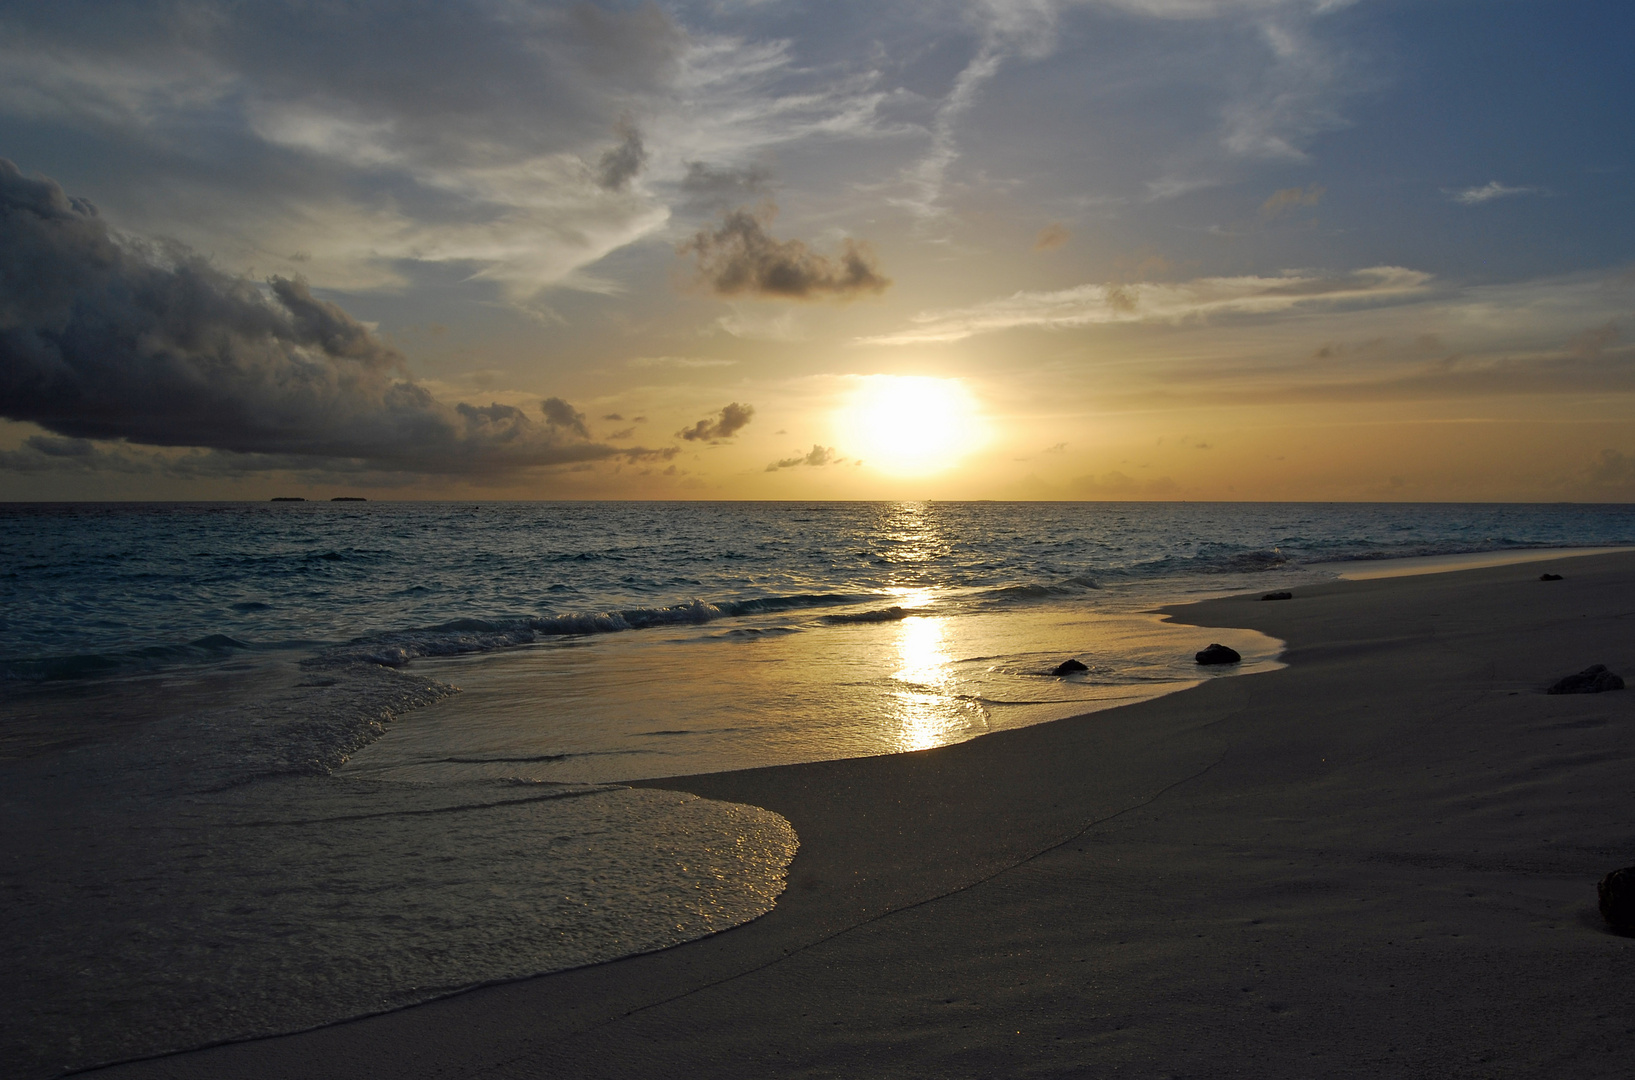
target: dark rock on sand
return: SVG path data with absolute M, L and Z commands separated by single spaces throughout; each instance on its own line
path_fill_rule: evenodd
M 1624 682 L 1621 677 L 1609 671 L 1605 665 L 1596 664 L 1576 674 L 1564 677 L 1553 684 L 1545 692 L 1552 695 L 1597 693 L 1624 689 Z
M 1079 672 L 1083 672 L 1088 670 L 1087 666 L 1076 659 L 1068 659 L 1055 668 L 1053 674 L 1057 676 L 1063 676 Z
M 1538 580 L 1542 581 L 1558 581 L 1563 580 L 1562 575 L 1550 573 L 1543 573 Z
M 1286 591 L 1278 591 L 1268 593 L 1262 596 L 1261 601 L 1267 601 L 1286 600 L 1294 598 L 1292 592 Z
M 1197 663 L 1201 665 L 1216 665 L 1237 663 L 1241 661 L 1241 656 L 1237 651 L 1218 643 L 1212 643 L 1206 648 L 1198 652 L 1195 657 Z
M 1635 867 L 1626 867 L 1607 874 L 1598 884 L 1599 910 L 1610 926 L 1621 933 L 1635 934 Z

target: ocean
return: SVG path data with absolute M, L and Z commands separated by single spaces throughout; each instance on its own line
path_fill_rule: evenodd
M 1281 643 L 1250 631 L 1204 631 L 1162 622 L 1153 607 L 1210 595 L 1294 588 L 1376 560 L 1521 549 L 1635 545 L 1635 507 L 1574 505 L 965 503 L 275 503 L 0 505 L 0 797 L 7 825 L 4 869 L 0 1074 L 24 1077 L 329 1023 L 500 981 L 665 947 L 753 919 L 774 905 L 800 838 L 770 811 L 621 784 L 633 779 L 923 749 L 1172 692 L 1205 679 L 1275 669 Z M 1213 640 L 1240 650 L 1243 664 L 1201 670 L 1191 654 Z M 1088 670 L 1053 674 L 1070 657 Z

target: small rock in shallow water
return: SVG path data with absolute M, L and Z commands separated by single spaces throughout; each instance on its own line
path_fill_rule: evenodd
M 1635 933 L 1635 867 L 1626 867 L 1609 873 L 1598 884 L 1599 911 L 1613 929 L 1623 933 Z
M 1195 657 L 1197 663 L 1201 665 L 1213 665 L 1237 663 L 1241 661 L 1241 656 L 1237 651 L 1218 643 L 1212 643 L 1206 648 L 1198 652 Z
M 1076 659 L 1068 659 L 1055 668 L 1053 674 L 1059 676 L 1063 676 L 1079 672 L 1083 672 L 1088 670 L 1087 666 Z
M 1576 674 L 1564 677 L 1553 684 L 1545 692 L 1551 695 L 1596 693 L 1624 689 L 1624 683 L 1621 677 L 1609 671 L 1605 665 L 1596 664 Z
M 1293 594 L 1288 591 L 1278 591 L 1268 593 L 1262 596 L 1261 600 L 1266 601 L 1287 600 L 1293 598 Z
M 1538 580 L 1542 581 L 1558 581 L 1563 580 L 1562 575 L 1549 573 L 1543 573 Z

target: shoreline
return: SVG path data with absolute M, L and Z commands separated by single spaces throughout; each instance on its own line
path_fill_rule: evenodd
M 1233 1076 L 1251 1059 L 1255 1075 L 1518 1074 L 1565 1066 L 1575 1075 L 1601 1075 L 1620 1059 L 1596 1056 L 1609 1013 L 1632 1001 L 1618 970 L 1635 952 L 1595 924 L 1594 879 L 1635 859 L 1635 817 L 1620 805 L 1635 752 L 1628 695 L 1549 699 L 1536 692 L 1547 680 L 1599 661 L 1631 674 L 1634 557 L 1627 553 L 1561 559 L 1566 582 L 1538 583 L 1538 565 L 1299 587 L 1293 602 L 1213 598 L 1166 610 L 1191 626 L 1249 626 L 1288 642 L 1283 672 L 1212 681 L 1151 701 L 915 753 L 638 782 L 771 809 L 792 821 L 802 840 L 784 895 L 766 917 L 698 942 L 307 1032 L 104 1069 L 97 1076 L 513 1075 L 770 1074 L 985 1075 L 1052 1067 Z M 1507 1048 L 1501 1062 L 1478 1062 L 1483 1046 Z

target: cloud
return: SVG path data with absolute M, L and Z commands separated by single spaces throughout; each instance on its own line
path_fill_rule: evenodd
M 1443 192 L 1455 201 L 1465 205 L 1475 205 L 1499 198 L 1537 193 L 1537 189 L 1530 187 L 1513 187 L 1503 185 L 1496 181 L 1491 181 L 1486 185 L 1461 189 L 1443 189 Z
M 340 307 L 316 297 L 302 281 L 273 277 L 264 289 L 246 278 L 228 275 L 179 243 L 142 241 L 115 233 L 87 200 L 69 197 L 53 180 L 24 177 L 13 163 L 0 159 L 0 417 L 34 423 L 60 436 L 312 459 L 350 459 L 372 467 L 431 473 L 477 473 L 519 467 L 675 454 L 671 450 L 622 450 L 588 441 L 583 416 L 559 398 L 545 401 L 543 425 L 512 405 L 445 404 L 408 378 L 404 358 Z
M 20 473 L 63 472 L 87 472 L 148 473 L 154 471 L 151 463 L 134 458 L 128 454 L 102 448 L 87 439 L 70 439 L 47 435 L 34 435 L 25 440 L 17 450 L 0 452 L 0 469 Z
M 542 411 L 549 426 L 584 439 L 589 438 L 585 414 L 575 409 L 565 400 L 555 397 L 551 397 L 544 400 L 541 404 Z
M 1054 250 L 1065 245 L 1071 236 L 1071 232 L 1063 225 L 1059 223 L 1052 223 L 1039 231 L 1034 240 L 1033 251 L 1040 252 Z
M 771 194 L 772 172 L 768 167 L 756 165 L 743 167 L 715 166 L 699 161 L 689 161 L 680 187 L 688 203 L 695 207 L 713 210 L 720 210 L 756 199 L 764 199 Z
M 714 323 L 718 329 L 737 338 L 791 343 L 809 340 L 811 334 L 793 307 L 769 310 L 751 305 L 732 303 L 732 311 L 717 318 Z
M 1226 126 L 1220 142 L 1233 157 L 1293 161 L 1307 160 L 1301 145 L 1318 134 L 1346 126 L 1337 109 L 1338 100 L 1354 80 L 1346 54 L 1328 50 L 1306 30 L 1307 11 L 1319 14 L 1340 4 L 1214 4 L 1219 11 L 1263 9 L 1254 16 L 1264 50 L 1261 67 L 1252 77 L 1251 88 L 1239 92 L 1222 110 Z
M 666 226 L 678 180 L 686 198 L 723 171 L 687 162 L 751 159 L 761 150 L 794 142 L 878 135 L 881 90 L 871 63 L 855 73 L 802 65 L 788 39 L 754 40 L 744 19 L 690 11 L 689 23 L 729 23 L 727 36 L 684 25 L 657 4 L 527 3 L 452 0 L 419 9 L 412 20 L 384 0 L 338 4 L 161 2 L 130 4 L 90 21 L 73 5 L 6 5 L 0 12 L 0 117 L 63 135 L 88 151 L 58 159 L 134 227 L 180 238 L 237 268 L 303 274 L 321 288 L 400 290 L 441 263 L 466 279 L 497 284 L 506 301 L 521 308 L 547 286 L 596 287 L 585 268 Z M 739 168 L 737 204 L 764 191 L 765 169 Z
M 639 131 L 627 116 L 618 122 L 616 132 L 622 137 L 619 145 L 604 152 L 600 159 L 596 172 L 596 183 L 602 188 L 611 191 L 623 191 L 642 169 L 647 160 L 647 152 L 643 145 Z
M 666 367 L 688 369 L 699 369 L 732 366 L 738 361 L 728 359 L 674 356 L 635 356 L 627 362 L 629 366 L 639 368 L 651 368 Z
M 841 463 L 844 459 L 836 456 L 835 448 L 814 444 L 807 454 L 778 460 L 768 465 L 765 471 L 774 472 L 783 469 L 801 466 L 822 466 Z
M 1149 201 L 1164 201 L 1181 197 L 1196 191 L 1207 189 L 1218 185 L 1219 181 L 1209 179 L 1163 177 L 1145 182 L 1146 196 Z
M 678 437 L 688 441 L 706 440 L 714 442 L 728 438 L 734 435 L 750 422 L 754 413 L 754 406 L 732 402 L 722 408 L 716 418 L 704 418 L 695 424 L 676 433 Z
M 1173 284 L 1147 282 L 1115 285 L 1085 285 L 1054 292 L 1021 292 L 961 309 L 922 313 L 912 318 L 913 326 L 895 333 L 859 339 L 856 344 L 903 345 L 957 341 L 979 334 L 1017 328 L 1065 329 L 1104 324 L 1144 322 L 1175 322 L 1226 315 L 1269 315 L 1299 309 L 1344 305 L 1393 303 L 1428 293 L 1430 274 L 1385 265 L 1329 276 L 1292 272 L 1274 277 L 1251 276 L 1204 278 Z
M 83 13 L 60 7 L 8 7 L 0 17 L 0 112 L 82 138 L 119 166 L 105 170 L 107 189 L 146 230 L 180 236 L 235 263 L 285 269 L 293 254 L 308 256 L 302 271 L 321 284 L 352 288 L 401 288 L 407 263 L 464 263 L 520 301 L 665 224 L 666 208 L 628 187 L 646 149 L 628 124 L 622 143 L 596 163 L 609 124 L 667 99 L 693 42 L 654 4 L 619 11 L 591 5 L 517 5 L 458 0 L 420 9 L 411 20 L 378 0 L 336 5 L 202 3 L 131 4 L 88 27 Z M 168 192 L 165 198 L 130 197 L 141 190 Z
M 766 230 L 777 210 L 769 203 L 756 212 L 740 209 L 726 213 L 719 229 L 701 231 L 677 248 L 680 255 L 696 255 L 699 279 L 718 295 L 808 299 L 831 296 L 843 299 L 884 291 L 891 282 L 879 273 L 869 245 L 846 237 L 839 257 L 833 260 L 814 253 L 799 240 L 777 241 Z
M 1303 188 L 1297 187 L 1278 190 L 1261 205 L 1259 213 L 1262 220 L 1272 220 L 1299 207 L 1317 205 L 1327 189 L 1315 184 Z
M 1359 0 L 1092 0 L 1108 6 L 1151 17 L 1175 20 L 1215 18 L 1236 12 L 1255 12 L 1285 10 L 1308 10 L 1316 14 L 1348 7 Z

